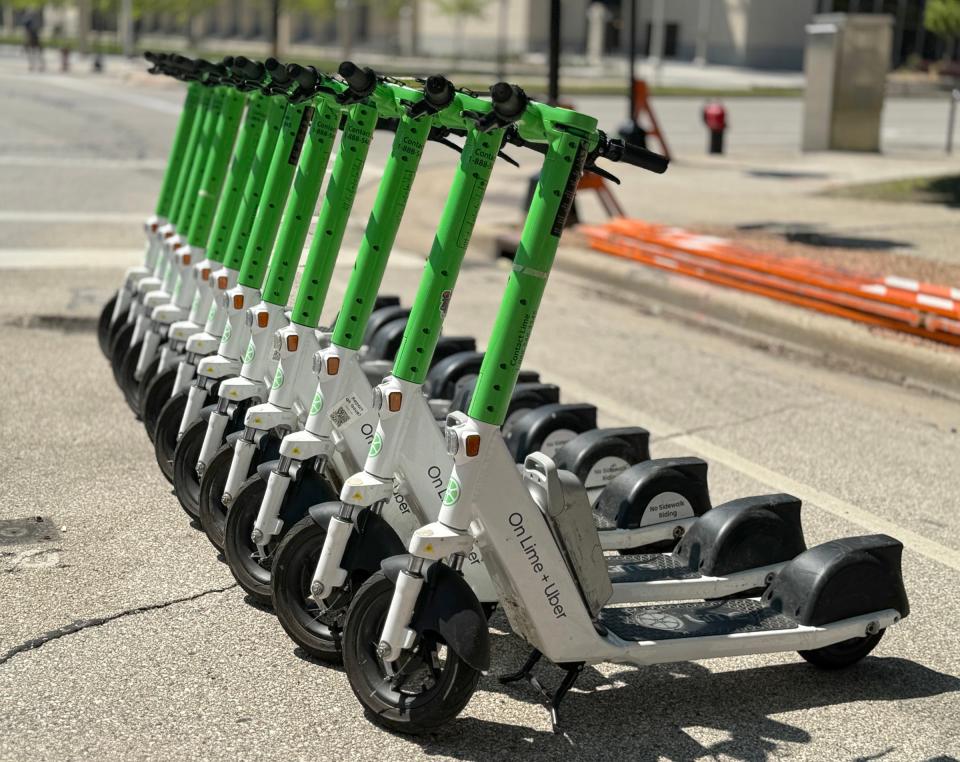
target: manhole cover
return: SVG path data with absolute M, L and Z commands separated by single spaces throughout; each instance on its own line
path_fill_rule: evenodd
M 0 545 L 33 544 L 52 541 L 58 539 L 59 533 L 51 519 L 44 517 L 37 516 L 25 518 L 0 520 Z

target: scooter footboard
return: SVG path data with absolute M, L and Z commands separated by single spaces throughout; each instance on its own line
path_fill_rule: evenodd
M 896 610 L 902 619 L 909 614 L 909 605 L 902 577 L 901 560 L 903 544 L 887 535 L 868 535 L 835 540 L 811 548 L 785 565 L 762 597 L 762 601 L 768 608 L 791 617 L 802 625 L 817 626 L 886 609 Z

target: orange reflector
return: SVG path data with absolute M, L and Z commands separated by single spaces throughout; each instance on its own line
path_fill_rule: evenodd
M 269 320 L 269 313 L 265 311 L 260 311 L 262 312 L 257 313 L 257 323 L 260 328 L 264 328 L 268 326 Z
M 228 285 L 228 280 L 227 276 L 219 276 L 217 280 L 217 288 L 221 290 L 225 290 Z
M 191 263 L 191 255 L 188 253 L 182 255 L 182 265 L 185 266 L 189 266 Z
M 481 439 L 479 435 L 473 434 L 466 437 L 465 444 L 465 452 L 468 457 L 475 457 L 479 452 Z
M 201 275 L 200 277 L 202 281 L 207 281 L 211 273 L 210 268 L 205 268 L 201 270 Z
M 243 310 L 244 298 L 242 294 L 235 294 L 233 298 L 233 306 L 235 310 Z
M 396 412 L 400 410 L 402 399 L 402 393 L 394 391 L 389 393 L 388 398 L 388 408 L 390 412 Z
M 150 224 L 151 233 L 152 232 L 156 233 L 155 232 L 159 229 L 159 224 L 155 222 L 154 222 Z
M 331 357 L 327 359 L 326 368 L 328 375 L 335 375 L 339 372 L 340 358 L 338 357 Z
M 289 334 L 286 341 L 287 350 L 292 353 L 297 351 L 299 338 L 297 334 Z
M 165 232 L 164 237 L 166 239 L 168 239 L 174 236 L 174 231 L 170 230 Z

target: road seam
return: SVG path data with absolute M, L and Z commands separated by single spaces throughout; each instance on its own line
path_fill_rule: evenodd
M 102 626 L 117 619 L 163 609 L 182 603 L 199 599 L 208 595 L 226 592 L 238 586 L 234 583 L 225 587 L 209 589 L 193 595 L 158 603 L 127 609 L 100 617 L 79 620 L 26 641 L 12 648 L 0 655 L 0 665 L 4 664 L 18 654 L 38 649 L 50 642 L 85 630 Z

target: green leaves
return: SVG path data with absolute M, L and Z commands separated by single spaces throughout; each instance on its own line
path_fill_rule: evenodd
M 928 0 L 925 10 L 924 23 L 927 29 L 933 33 L 948 40 L 960 38 L 960 0 Z
M 488 4 L 490 0 L 433 0 L 433 2 L 441 13 L 451 16 L 468 17 L 478 17 L 482 15 L 485 8 Z

